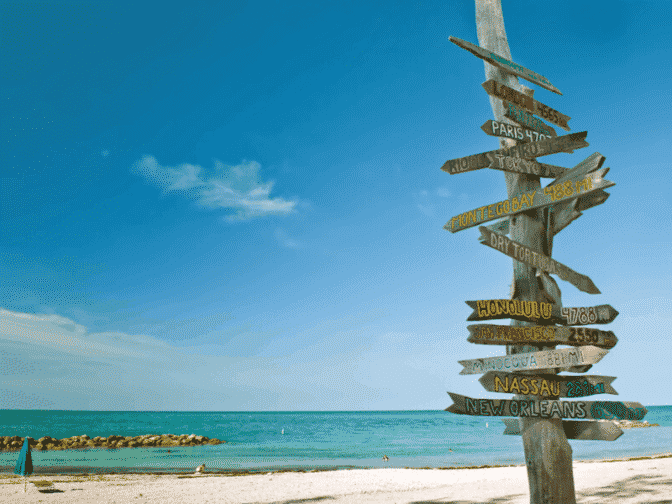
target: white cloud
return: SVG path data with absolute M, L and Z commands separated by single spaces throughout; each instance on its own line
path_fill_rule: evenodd
M 279 242 L 283 246 L 289 248 L 299 248 L 301 243 L 289 237 L 283 229 L 279 228 L 275 230 L 275 237 Z
M 253 161 L 234 166 L 225 165 L 216 159 L 213 176 L 207 176 L 201 166 L 187 164 L 171 167 L 160 165 L 153 156 L 144 156 L 135 163 L 132 170 L 163 190 L 163 194 L 177 192 L 197 201 L 201 206 L 214 209 L 225 208 L 234 212 L 226 218 L 230 221 L 245 220 L 273 214 L 287 214 L 293 211 L 298 201 L 270 197 L 274 182 L 262 182 L 259 178 L 260 164 Z

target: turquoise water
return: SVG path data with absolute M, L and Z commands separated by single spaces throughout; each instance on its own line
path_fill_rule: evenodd
M 35 473 L 62 472 L 191 472 L 203 462 L 210 471 L 250 470 L 262 471 L 290 468 L 407 467 L 439 467 L 478 465 L 523 464 L 521 436 L 503 436 L 504 425 L 498 418 L 455 415 L 442 411 L 304 412 L 108 412 L 29 410 L 0 410 L 0 435 L 27 435 L 36 439 L 46 435 L 58 438 L 86 434 L 91 437 L 112 435 L 135 436 L 145 434 L 195 434 L 227 440 L 224 445 L 196 447 L 97 449 L 33 452 Z M 574 460 L 651 455 L 672 451 L 672 406 L 648 407 L 647 421 L 662 425 L 658 428 L 627 430 L 617 441 L 570 441 Z M 12 472 L 19 452 L 0 452 L 0 472 Z M 389 458 L 388 463 L 381 460 L 385 453 Z

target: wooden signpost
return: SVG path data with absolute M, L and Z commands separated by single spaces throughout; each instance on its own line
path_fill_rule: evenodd
M 585 308 L 563 308 L 559 287 L 549 273 L 568 281 L 584 292 L 595 294 L 601 293 L 589 277 L 582 275 L 551 258 L 554 236 L 587 209 L 604 203 L 610 195 L 603 190 L 615 184 L 603 179 L 609 168 L 602 168 L 604 157 L 596 152 L 570 170 L 537 162 L 534 158 L 557 152 L 571 152 L 586 145 L 586 132 L 558 137 L 554 129 L 535 116 L 540 117 L 567 130 L 569 118 L 533 98 L 534 91 L 521 85 L 517 79 L 521 77 L 556 93 L 561 94 L 546 78 L 513 62 L 506 36 L 500 0 L 475 0 L 477 33 L 480 46 L 450 36 L 450 41 L 484 60 L 486 82 L 482 85 L 490 96 L 493 117 L 480 128 L 487 134 L 499 138 L 501 149 L 447 161 L 441 169 L 452 174 L 488 168 L 504 171 L 508 199 L 454 216 L 443 228 L 453 232 L 479 225 L 482 243 L 513 258 L 513 280 L 510 300 L 467 301 L 474 311 L 468 320 L 513 319 L 510 326 L 478 324 L 470 326 L 469 342 L 507 346 L 505 356 L 459 361 L 464 367 L 460 374 L 485 374 L 480 380 L 487 391 L 516 394 L 512 399 L 476 399 L 448 392 L 455 403 L 446 410 L 457 414 L 520 417 L 506 421 L 506 434 L 521 435 L 525 453 L 531 504 L 576 504 L 572 464 L 572 450 L 566 439 L 614 440 L 623 433 L 610 419 L 641 420 L 647 410 L 637 402 L 583 401 L 581 397 L 602 393 L 617 394 L 611 385 L 615 377 L 585 376 L 558 376 L 563 371 L 584 373 L 608 353 L 618 340 L 612 332 L 573 326 L 612 322 L 619 312 L 608 305 Z M 550 177 L 556 179 L 543 189 L 539 177 Z M 570 344 L 573 348 L 555 349 L 556 344 Z M 572 401 L 556 400 L 564 397 L 580 399 Z M 500 219 L 487 227 L 480 224 Z
M 616 441 L 624 432 L 612 421 L 589 421 L 563 420 L 562 425 L 567 439 L 587 440 Z M 515 418 L 503 418 L 506 428 L 503 434 L 508 435 L 522 435 L 523 431 L 520 420 Z
M 491 64 L 501 68 L 510 73 L 534 83 L 561 96 L 563 94 L 544 77 L 493 52 L 456 37 L 450 36 L 449 40 L 459 46 Z
M 571 118 L 533 99 L 532 97 L 519 92 L 503 84 L 499 83 L 495 79 L 491 79 L 481 84 L 489 95 L 493 96 L 506 101 L 511 102 L 518 106 L 522 107 L 531 113 L 541 117 L 559 126 L 567 131 L 571 130 L 567 123 Z
M 617 391 L 610 385 L 617 377 L 589 375 L 574 376 L 570 375 L 526 374 L 506 373 L 489 371 L 478 380 L 486 391 L 500 393 L 513 393 L 521 395 L 529 395 L 553 398 L 574 398 L 605 393 L 609 394 L 618 395 Z
M 579 196 L 615 185 L 616 184 L 603 178 L 606 168 L 589 174 L 579 180 L 572 180 L 547 186 L 541 191 L 534 191 L 518 194 L 505 200 L 468 211 L 453 217 L 443 228 L 454 233 L 492 220 L 537 208 L 548 206 L 557 202 L 575 198 Z
M 579 327 L 558 327 L 550 325 L 540 326 L 518 326 L 487 324 L 468 325 L 469 335 L 467 342 L 478 344 L 505 345 L 528 344 L 533 345 L 550 344 L 555 345 L 559 344 L 575 346 L 584 346 L 589 345 L 609 349 L 613 348 L 618 340 L 612 331 L 605 331 L 591 328 Z
M 558 276 L 562 279 L 571 283 L 581 291 L 592 294 L 600 294 L 600 292 L 591 279 L 585 275 L 580 274 L 561 263 L 543 254 L 536 252 L 518 242 L 511 240 L 505 236 L 491 231 L 486 227 L 482 226 L 478 229 L 482 232 L 479 240 L 482 244 L 488 246 L 532 267 Z
M 512 355 L 457 361 L 464 367 L 460 373 L 461 375 L 472 374 L 480 374 L 490 371 L 519 371 L 555 368 L 567 368 L 573 366 L 598 363 L 609 351 L 592 346 L 586 346 L 569 349 L 558 349 L 534 352 L 521 353 Z
M 534 130 L 504 122 L 500 122 L 492 120 L 487 120 L 480 128 L 487 134 L 491 136 L 506 138 L 515 140 L 521 142 L 531 142 L 553 138 L 553 136 L 546 136 Z M 572 151 L 563 151 L 565 152 L 572 153 Z
M 612 306 L 607 304 L 590 307 L 559 307 L 555 304 L 533 301 L 524 301 L 508 299 L 487 300 L 465 301 L 474 310 L 467 320 L 472 321 L 493 320 L 506 318 L 535 323 L 539 322 L 560 324 L 568 326 L 611 323 L 619 313 Z
M 636 420 L 642 420 L 646 414 L 648 410 L 637 402 L 595 401 L 570 401 L 517 399 L 506 400 L 472 398 L 458 394 L 448 392 L 453 401 L 452 405 L 444 410 L 459 414 L 485 416 L 507 416 L 553 418 L 588 419 L 597 420 L 607 419 Z
M 555 137 L 557 134 L 553 128 L 534 116 L 523 109 L 510 102 L 504 102 L 505 112 L 505 116 L 528 128 L 535 130 L 542 134 Z

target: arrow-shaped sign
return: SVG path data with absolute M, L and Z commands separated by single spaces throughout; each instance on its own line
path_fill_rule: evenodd
M 618 395 L 617 391 L 610 385 L 617 377 L 590 375 L 577 376 L 565 375 L 541 374 L 535 375 L 525 374 L 505 373 L 490 371 L 482 376 L 479 381 L 486 391 L 500 393 L 514 393 L 520 395 L 530 395 L 546 397 L 553 399 L 564 398 L 574 398 L 605 393 L 609 394 Z
M 509 156 L 508 151 L 518 146 L 507 149 L 500 149 L 487 152 L 449 160 L 445 162 L 441 169 L 450 174 L 454 174 L 477 170 L 490 167 L 516 173 L 528 173 L 542 177 L 551 178 L 561 177 L 567 170 L 565 168 L 538 162 L 534 160 L 518 159 L 518 165 L 508 168 L 498 168 L 492 164 L 497 160 L 497 155 Z
M 534 130 L 504 122 L 500 122 L 492 120 L 487 120 L 480 128 L 487 134 L 491 136 L 507 138 L 522 142 L 534 142 L 554 137 L 544 135 Z M 574 151 L 562 151 L 565 152 L 571 153 Z
M 491 79 L 481 84 L 489 95 L 507 101 L 524 108 L 529 112 L 545 119 L 555 124 L 568 131 L 570 130 L 567 122 L 571 118 L 549 107 L 527 95 L 519 92 L 493 79 Z
M 592 328 L 578 327 L 562 327 L 550 325 L 538 326 L 520 326 L 485 324 L 474 324 L 468 326 L 469 333 L 468 342 L 478 344 L 513 345 L 534 344 L 584 346 L 590 345 L 609 349 L 614 347 L 618 340 L 612 331 L 605 331 Z
M 586 147 L 590 144 L 584 141 L 588 131 L 584 131 L 557 137 L 551 137 L 544 140 L 520 144 L 504 150 L 500 153 L 493 153 L 491 157 L 495 157 L 498 161 L 502 157 L 517 157 L 529 159 Z
M 581 274 L 545 255 L 535 251 L 498 233 L 493 232 L 483 225 L 478 229 L 482 232 L 479 240 L 482 244 L 497 250 L 512 258 L 548 273 L 557 275 L 563 280 L 570 282 L 581 291 L 592 294 L 600 294 L 599 290 L 588 276 Z
M 543 76 L 534 72 L 499 55 L 488 50 L 484 49 L 469 42 L 450 35 L 449 40 L 457 45 L 489 63 L 502 69 L 512 74 L 527 80 L 555 93 L 562 95 L 562 93 L 555 87 Z
M 542 134 L 555 137 L 557 134 L 555 130 L 550 126 L 546 124 L 541 120 L 512 103 L 504 101 L 505 116 L 528 128 L 535 130 Z
M 512 319 L 536 323 L 543 322 L 572 326 L 594 324 L 606 324 L 611 322 L 615 319 L 619 312 L 608 304 L 589 307 L 560 307 L 554 304 L 534 301 L 527 301 L 507 299 L 465 301 L 474 310 L 466 320 L 471 321 L 476 321 L 502 319 Z
M 575 219 L 582 215 L 582 211 L 605 202 L 610 195 L 603 190 L 599 190 L 585 195 L 575 199 L 570 199 L 556 203 L 550 207 L 553 221 L 551 229 L 555 235 Z M 552 182 L 548 187 L 552 186 L 581 178 L 600 169 L 606 158 L 598 152 L 596 152 L 584 160 Z M 504 219 L 488 226 L 491 230 L 501 234 L 508 234 L 509 230 L 509 219 Z
M 457 361 L 465 367 L 460 373 L 461 375 L 486 373 L 488 371 L 518 371 L 557 368 L 565 368 L 573 366 L 598 363 L 609 351 L 592 346 L 587 346 L 567 349 L 558 349 L 485 358 L 469 360 Z
M 569 180 L 565 182 L 547 186 L 541 191 L 532 191 L 528 193 L 520 193 L 505 200 L 468 211 L 453 217 L 443 228 L 454 233 L 480 224 L 506 216 L 550 205 L 557 202 L 578 197 L 585 194 L 612 186 L 616 184 L 603 178 L 608 168 L 588 174 L 582 180 Z
M 564 420 L 562 422 L 564 432 L 567 439 L 613 441 L 619 438 L 624 432 L 612 421 L 586 421 Z M 521 435 L 523 431 L 520 426 L 521 420 L 513 418 L 505 418 L 501 420 L 505 423 L 506 428 L 503 434 L 508 435 Z
M 477 399 L 448 392 L 454 404 L 444 410 L 458 414 L 486 416 L 507 416 L 551 418 L 590 419 L 596 420 L 607 419 L 640 420 L 646 415 L 647 409 L 637 402 L 591 401 L 569 401 L 518 399 Z

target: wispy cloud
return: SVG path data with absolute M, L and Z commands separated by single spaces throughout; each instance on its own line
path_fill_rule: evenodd
M 289 248 L 293 248 L 295 249 L 300 247 L 300 243 L 294 239 L 290 238 L 284 230 L 280 228 L 275 230 L 275 237 L 282 246 Z
M 146 155 L 133 165 L 132 171 L 143 176 L 147 180 L 162 189 L 164 194 L 175 192 L 195 200 L 202 206 L 213 209 L 226 208 L 234 212 L 225 218 L 230 221 L 239 221 L 270 215 L 287 214 L 293 211 L 298 202 L 293 200 L 286 200 L 280 197 L 270 198 L 274 182 L 262 182 L 259 175 L 260 167 L 259 163 L 252 161 L 233 166 L 226 165 L 216 159 L 213 172 L 209 176 L 200 165 L 183 164 L 173 167 L 160 165 L 154 157 Z

